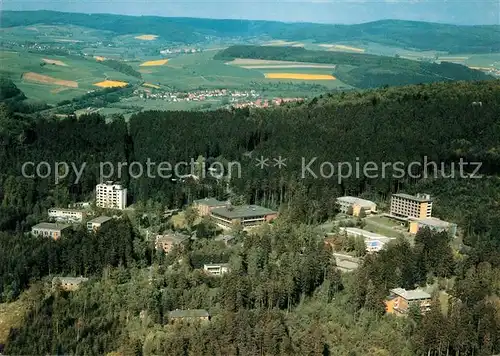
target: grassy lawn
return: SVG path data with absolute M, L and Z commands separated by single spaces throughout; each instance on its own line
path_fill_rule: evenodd
M 22 300 L 18 299 L 17 301 L 10 303 L 0 303 L 0 344 L 6 343 L 9 333 L 11 328 L 15 328 L 21 325 L 24 314 L 26 307 Z
M 387 218 L 378 216 L 370 217 L 365 219 L 366 227 L 365 225 L 364 229 L 371 232 L 376 233 L 390 237 L 395 237 L 404 236 L 405 229 L 398 223 Z

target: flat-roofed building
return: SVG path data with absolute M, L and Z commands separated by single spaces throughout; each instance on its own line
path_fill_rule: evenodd
M 210 321 L 210 315 L 208 311 L 204 309 L 190 309 L 188 310 L 176 310 L 168 312 L 168 318 L 171 324 L 172 323 L 186 322 L 189 323 L 193 322 Z
M 448 232 L 451 236 L 455 236 L 457 231 L 457 225 L 437 218 L 431 217 L 432 218 L 416 219 L 410 221 L 409 230 L 410 234 L 415 234 L 421 229 L 427 227 L 434 231 L 440 232 L 444 231 Z
M 155 248 L 159 250 L 163 250 L 165 253 L 169 253 L 172 249 L 175 246 L 180 244 L 185 241 L 189 239 L 190 237 L 186 235 L 175 233 L 170 233 L 172 234 L 157 235 L 156 237 L 155 244 Z
M 276 211 L 255 205 L 233 206 L 229 205 L 221 208 L 216 208 L 211 211 L 211 217 L 217 225 L 224 229 L 231 229 L 235 224 L 239 223 L 245 229 L 264 224 L 273 220 L 277 217 L 278 213 Z
M 366 214 L 377 213 L 377 204 L 372 201 L 351 196 L 345 196 L 337 198 L 337 204 L 338 202 L 340 212 L 347 214 L 352 207 L 352 216 L 359 216 L 362 210 Z
M 209 274 L 216 276 L 219 276 L 229 272 L 229 264 L 227 263 L 220 263 L 218 264 L 205 264 L 203 269 Z
M 77 222 L 81 223 L 86 217 L 86 212 L 82 210 L 72 209 L 54 208 L 48 209 L 48 217 L 57 221 L 72 222 Z
M 423 290 L 421 289 L 410 290 L 406 290 L 402 288 L 397 288 L 390 290 L 390 297 L 385 301 L 386 306 L 386 310 L 388 313 L 401 314 L 406 314 L 409 312 L 411 305 L 417 305 L 421 311 L 422 314 L 424 314 L 430 310 L 431 302 L 431 295 Z
M 69 230 L 72 227 L 68 224 L 52 223 L 43 222 L 36 225 L 31 228 L 31 233 L 35 236 L 39 236 L 51 238 L 56 240 L 63 236 L 64 232 Z
M 399 218 L 404 220 L 410 218 L 417 218 L 422 219 L 431 217 L 432 213 L 432 202 L 431 198 L 429 194 L 417 194 L 416 196 L 400 193 L 402 194 L 393 194 L 391 198 L 390 215 L 396 218 Z
M 116 209 L 123 210 L 127 205 L 127 189 L 118 183 L 114 183 L 111 181 L 107 181 L 109 182 L 98 184 L 96 187 L 96 206 L 99 207 L 109 209 Z
M 53 290 L 59 284 L 60 288 L 66 291 L 74 291 L 78 289 L 82 283 L 88 281 L 88 278 L 82 277 L 54 277 L 52 280 L 52 286 Z
M 87 230 L 90 232 L 97 232 L 103 226 L 113 220 L 111 219 L 113 218 L 106 216 L 101 216 L 96 218 L 95 218 L 87 222 Z
M 197 209 L 200 216 L 209 216 L 212 210 L 216 208 L 220 208 L 224 207 L 229 203 L 227 202 L 220 201 L 214 198 L 205 198 L 203 199 L 195 200 L 193 203 L 195 208 Z
M 357 228 L 348 228 L 340 227 L 340 232 L 345 232 L 349 236 L 359 237 L 363 237 L 366 247 L 366 252 L 378 252 L 383 249 L 386 244 L 397 239 L 374 233 L 364 230 Z

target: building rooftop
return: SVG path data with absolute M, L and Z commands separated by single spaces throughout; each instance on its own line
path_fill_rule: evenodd
M 183 234 L 177 233 L 168 233 L 170 234 L 161 235 L 157 235 L 156 238 L 156 242 L 162 241 L 166 241 L 181 242 L 186 240 L 189 239 L 189 236 Z
M 337 198 L 337 200 L 345 202 L 351 204 L 357 204 L 363 207 L 371 207 L 377 204 L 372 201 L 356 197 L 350 196 L 344 196 L 342 197 Z
M 420 289 L 410 290 L 406 290 L 402 288 L 396 288 L 389 291 L 392 293 L 402 297 L 407 300 L 409 300 L 430 299 L 431 295 L 428 293 Z
M 37 224 L 31 228 L 34 229 L 46 229 L 62 231 L 63 230 L 70 227 L 72 225 L 56 223 L 52 223 L 42 222 L 42 223 Z
M 202 199 L 196 200 L 193 202 L 196 204 L 202 205 L 206 205 L 211 207 L 220 206 L 227 204 L 227 202 L 220 201 L 214 198 L 206 198 Z
M 221 216 L 229 219 L 246 218 L 256 217 L 266 215 L 272 214 L 276 214 L 277 212 L 273 210 L 263 207 L 256 205 L 246 205 L 242 206 L 224 207 L 213 209 L 212 214 Z
M 371 240 L 377 240 L 383 242 L 387 242 L 395 239 L 395 238 L 382 235 L 374 233 L 364 230 L 357 228 L 352 228 L 348 227 L 348 228 L 341 227 L 338 229 L 342 232 L 345 231 L 349 234 L 366 237 L 364 238 Z
M 428 226 L 442 228 L 448 228 L 451 224 L 451 223 L 440 219 L 431 217 L 432 218 L 429 218 L 417 219 L 418 223 Z
M 207 310 L 203 309 L 192 309 L 190 310 L 178 310 L 170 311 L 169 313 L 169 317 L 172 318 L 192 318 L 209 317 L 210 315 Z
M 88 221 L 88 223 L 99 223 L 101 224 L 111 220 L 113 219 L 110 217 L 104 216 L 100 216 L 98 217 Z
M 54 207 L 48 209 L 49 212 L 52 211 L 72 212 L 78 212 L 82 213 L 87 211 L 80 209 L 78 209 L 62 208 L 58 208 Z
M 432 201 L 430 195 L 426 194 L 409 195 L 409 194 L 402 193 L 398 193 L 396 194 L 392 194 L 392 196 L 400 197 L 401 198 L 415 201 L 422 202 L 428 202 Z
M 54 277 L 52 281 L 54 283 L 58 280 L 60 280 L 61 283 L 78 284 L 88 281 L 88 278 L 82 277 Z
M 229 263 L 211 263 L 209 264 L 204 264 L 204 269 L 211 268 L 228 267 L 229 267 Z

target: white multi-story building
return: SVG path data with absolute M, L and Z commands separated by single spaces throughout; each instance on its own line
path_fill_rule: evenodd
M 56 221 L 73 222 L 82 222 L 86 216 L 86 212 L 82 210 L 71 209 L 52 208 L 48 210 L 48 217 Z
M 96 187 L 96 206 L 102 208 L 115 209 L 124 210 L 127 204 L 127 189 L 122 187 L 122 185 L 117 183 L 113 183 L 112 181 L 107 181 L 109 182 L 98 184 Z

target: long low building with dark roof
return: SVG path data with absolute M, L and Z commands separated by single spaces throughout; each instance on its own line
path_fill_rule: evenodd
M 217 225 L 224 229 L 229 229 L 238 223 L 244 228 L 248 228 L 260 225 L 271 221 L 277 217 L 278 212 L 267 208 L 256 205 L 245 205 L 243 206 L 229 206 L 213 209 L 211 212 L 211 217 Z

